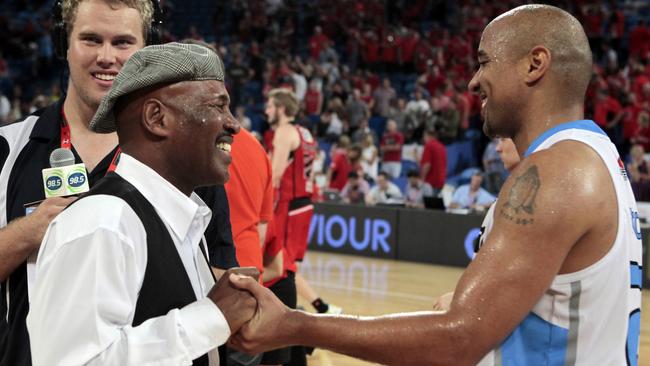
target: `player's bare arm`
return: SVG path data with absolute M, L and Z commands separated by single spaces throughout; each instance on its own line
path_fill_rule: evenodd
M 507 181 L 498 200 L 493 230 L 476 258 L 469 266 L 459 282 L 448 313 L 423 312 L 383 316 L 377 318 L 317 316 L 289 310 L 276 304 L 263 289 L 251 289 L 253 283 L 244 283 L 258 298 L 259 305 L 257 316 L 232 340 L 238 347 L 255 351 L 288 344 L 303 344 L 321 347 L 371 361 L 391 365 L 473 365 L 502 341 L 524 318 L 548 288 L 556 274 L 583 268 L 596 261 L 606 253 L 614 238 L 616 228 L 607 228 L 599 217 L 616 208 L 612 184 L 604 165 L 593 157 L 594 152 L 584 145 L 574 142 L 563 142 L 552 148 L 535 154 L 523 161 Z M 597 236 L 600 240 L 586 252 L 579 249 L 588 237 L 592 242 Z M 562 162 L 562 169 L 555 168 Z M 278 329 L 286 330 L 279 335 Z

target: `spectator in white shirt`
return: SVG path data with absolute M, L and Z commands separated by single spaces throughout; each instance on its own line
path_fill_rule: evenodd
M 454 209 L 460 208 L 464 209 L 468 209 L 476 211 L 484 211 L 496 200 L 495 196 L 491 195 L 488 191 L 481 187 L 483 180 L 483 176 L 481 171 L 477 170 L 472 176 L 469 184 L 466 184 L 459 187 L 455 191 L 449 208 Z
M 366 202 L 368 205 L 385 204 L 401 204 L 405 202 L 403 196 L 398 186 L 391 182 L 387 172 L 379 172 L 377 178 L 376 185 L 372 187 L 366 196 Z

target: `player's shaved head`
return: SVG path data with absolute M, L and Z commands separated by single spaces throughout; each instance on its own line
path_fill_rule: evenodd
M 537 46 L 543 46 L 549 50 L 552 58 L 550 71 L 561 90 L 565 92 L 565 97 L 583 99 L 592 71 L 592 56 L 587 37 L 580 22 L 570 14 L 559 8 L 547 5 L 524 5 L 511 10 L 494 19 L 485 29 L 483 37 L 493 37 L 494 57 L 510 57 L 516 59 L 526 56 Z

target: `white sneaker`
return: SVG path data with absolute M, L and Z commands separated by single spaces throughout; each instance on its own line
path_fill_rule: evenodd
M 328 307 L 328 311 L 324 314 L 338 315 L 342 313 L 342 308 L 332 304 L 329 304 Z

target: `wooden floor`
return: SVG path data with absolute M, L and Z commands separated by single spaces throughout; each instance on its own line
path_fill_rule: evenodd
M 300 271 L 325 300 L 344 308 L 345 313 L 363 315 L 375 315 L 398 312 L 425 310 L 430 309 L 437 295 L 453 290 L 455 284 L 461 275 L 462 269 L 451 267 L 372 259 L 362 257 L 338 255 L 310 251 L 305 259 Z M 373 364 L 323 350 L 317 350 L 308 359 L 308 366 L 360 366 Z M 642 318 L 639 365 L 650 365 L 650 300 L 650 293 L 644 290 Z M 307 309 L 312 310 L 310 305 L 299 299 L 299 303 Z

